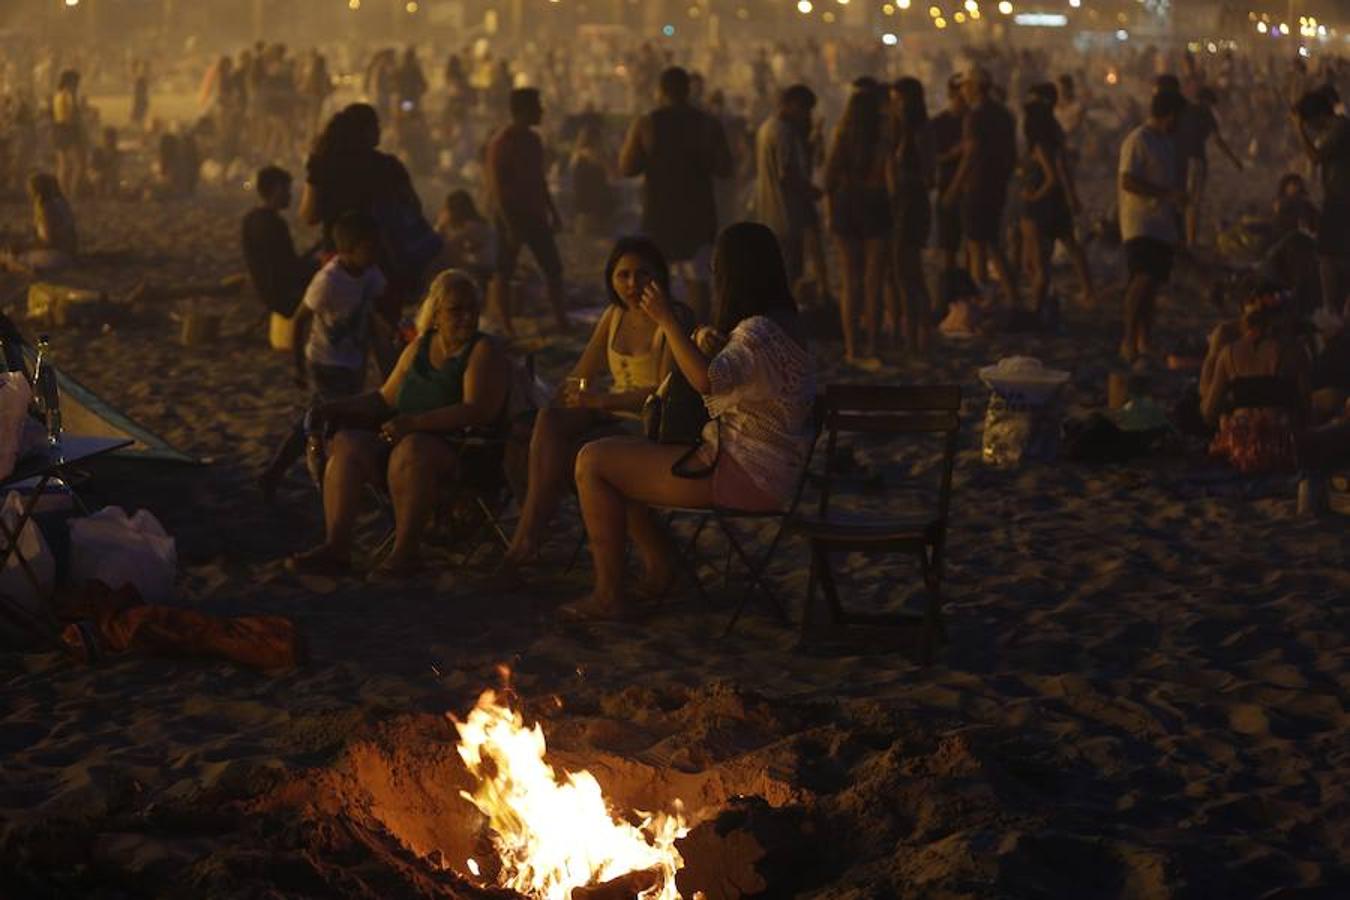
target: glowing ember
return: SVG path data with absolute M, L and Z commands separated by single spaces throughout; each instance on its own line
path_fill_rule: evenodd
M 499 703 L 494 691 L 485 691 L 464 723 L 452 717 L 461 739 L 457 751 L 479 783 L 473 792 L 460 792 L 486 816 L 502 863 L 499 884 L 538 900 L 569 900 L 572 889 L 603 884 L 630 873 L 650 871 L 659 875 L 659 885 L 638 895 L 644 900 L 679 900 L 674 876 L 684 863 L 674 844 L 689 831 L 676 800 L 675 814 L 637 812 L 642 824 L 636 827 L 611 815 L 597 780 L 587 772 L 558 772 L 545 762 L 545 738 L 539 724 L 527 729 L 520 714 Z M 478 863 L 469 859 L 468 866 L 477 875 Z

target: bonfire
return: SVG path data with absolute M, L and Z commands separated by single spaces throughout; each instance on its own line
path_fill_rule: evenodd
M 678 800 L 672 813 L 634 811 L 637 825 L 612 814 L 597 780 L 585 769 L 574 773 L 556 770 L 545 761 L 546 741 L 540 724 L 527 728 L 521 715 L 500 702 L 495 691 L 484 691 L 464 722 L 452 717 L 461 739 L 457 751 L 478 783 L 473 791 L 460 793 L 486 817 L 493 844 L 500 858 L 499 884 L 536 900 L 570 900 L 573 890 L 607 883 L 633 873 L 649 873 L 651 886 L 637 894 L 643 900 L 678 900 L 675 876 L 684 863 L 674 843 L 689 832 Z M 476 875 L 486 868 L 471 858 L 464 865 Z

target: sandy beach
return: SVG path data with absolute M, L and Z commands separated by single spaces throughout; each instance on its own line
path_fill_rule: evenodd
M 261 305 L 248 293 L 207 301 L 222 314 L 222 336 L 208 347 L 181 347 L 170 301 L 120 302 L 113 316 L 51 332 L 57 364 L 178 447 L 209 462 L 201 467 L 112 462 L 97 466 L 91 500 L 152 509 L 179 542 L 179 605 L 219 614 L 283 614 L 299 624 L 312 658 L 296 669 L 264 674 L 206 661 L 124 658 L 85 668 L 56 652 L 0 651 L 0 897 L 508 897 L 461 876 L 479 822 L 458 791 L 468 783 L 445 712 L 463 716 L 506 665 L 520 707 L 544 726 L 555 763 L 592 771 L 620 809 L 661 807 L 680 797 L 695 818 L 712 818 L 741 796 L 763 799 L 762 819 L 790 823 L 786 858 L 769 867 L 765 896 L 828 898 L 1332 898 L 1350 893 L 1350 752 L 1345 705 L 1350 679 L 1345 616 L 1350 538 L 1345 519 L 1298 519 L 1291 480 L 1243 482 L 1184 454 L 1115 467 L 1056 463 L 1001 472 L 979 461 L 986 392 L 975 370 L 1006 355 L 1027 354 L 1072 372 L 1070 410 L 1103 406 L 1118 333 L 1118 293 L 1107 289 L 1097 310 L 1069 305 L 1064 336 L 1010 334 L 939 344 L 929 357 L 865 375 L 840 368 L 837 345 L 819 347 L 823 380 L 957 382 L 965 392 L 948 573 L 948 642 L 929 668 L 890 652 L 801 650 L 798 633 L 754 608 L 729 638 L 720 635 L 741 586 L 715 590 L 712 610 L 681 594 L 643 624 L 560 624 L 553 609 L 587 590 L 588 566 L 561 575 L 580 528 L 570 502 L 546 551 L 551 573 L 506 596 L 480 589 L 493 555 L 464 570 L 443 554 L 425 577 L 397 585 L 287 575 L 282 559 L 319 538 L 319 500 L 297 466 L 276 511 L 263 506 L 253 481 L 301 402 L 285 355 L 268 350 Z M 233 184 L 180 203 L 93 201 L 78 206 L 88 259 L 64 281 L 124 298 L 137 282 L 212 281 L 239 271 L 237 222 L 252 198 Z M 904 563 L 853 558 L 844 569 L 846 599 L 862 608 L 919 601 L 918 572 Z M 901 442 L 858 447 L 855 462 L 891 486 L 935 472 L 937 447 Z M 1162 343 L 1200 339 L 1217 318 L 1194 276 L 1174 287 L 1162 313 Z M 770 568 L 775 588 L 799 611 L 806 584 L 806 549 L 789 541 Z M 569 278 L 584 295 L 599 280 L 595 246 L 568 239 Z M 580 349 L 581 334 L 540 354 L 541 368 L 555 377 Z M 710 540 L 703 554 L 708 581 L 724 550 Z M 0 284 L 17 310 L 24 282 L 8 276 Z M 374 513 L 363 529 L 369 546 L 386 526 Z M 1183 377 L 1160 374 L 1162 395 L 1178 393 Z M 1096 255 L 1102 277 L 1118 265 L 1115 253 Z

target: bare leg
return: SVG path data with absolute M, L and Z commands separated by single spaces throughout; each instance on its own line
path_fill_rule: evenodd
M 879 239 L 868 239 L 863 244 L 863 280 L 864 300 L 863 307 L 865 327 L 867 332 L 865 357 L 876 357 L 880 338 L 881 318 L 881 307 L 887 267 L 886 241 Z
M 352 533 L 359 507 L 361 488 L 379 478 L 378 466 L 380 451 L 378 439 L 373 432 L 341 431 L 333 438 L 330 457 L 325 468 L 323 488 L 326 540 L 314 553 L 325 553 L 333 558 L 346 559 L 350 557 Z
M 393 450 L 388 463 L 388 481 L 395 519 L 395 544 L 383 567 L 391 569 L 401 569 L 415 563 L 420 551 L 420 540 L 440 495 L 440 485 L 454 474 L 458 458 L 448 443 L 434 435 L 414 433 L 403 438 Z
M 507 336 L 514 336 L 515 332 L 511 317 L 510 304 L 510 297 L 511 289 L 509 276 L 498 273 L 493 276 L 489 285 L 487 308 L 498 317 L 502 325 L 503 331 Z
M 1019 305 L 1015 279 L 1000 245 L 995 242 L 988 245 L 987 249 L 995 271 L 995 275 L 1003 291 L 1010 308 L 1015 308 Z
M 539 411 L 531 436 L 529 452 L 527 492 L 521 511 L 521 516 L 504 559 L 508 565 L 519 565 L 529 560 L 539 548 L 541 531 L 547 527 L 560 504 L 573 473 L 582 435 L 597 421 L 591 410 L 549 408 Z
M 1048 298 L 1049 288 L 1049 264 L 1050 260 L 1045 241 L 1032 220 L 1023 218 L 1021 222 L 1022 239 L 1025 250 L 1024 256 L 1031 282 L 1033 309 L 1039 312 L 1043 309 Z
M 1125 361 L 1133 361 L 1138 352 L 1138 348 L 1143 338 L 1144 323 L 1150 296 L 1154 289 L 1153 281 L 1145 274 L 1134 274 L 1127 284 L 1124 300 L 1124 332 L 1120 352 Z
M 547 290 L 550 305 L 555 317 L 555 322 L 560 331 L 566 331 L 571 327 L 566 312 L 565 290 L 562 278 L 548 280 Z
M 840 297 L 840 313 L 845 349 L 845 359 L 851 361 L 856 359 L 856 327 L 855 316 L 862 305 L 863 255 L 862 247 L 858 242 L 844 238 L 837 238 L 837 247 L 841 260 L 842 291 Z
M 1091 308 L 1096 306 L 1096 298 L 1092 275 L 1085 251 L 1074 235 L 1072 233 L 1061 239 L 1067 251 L 1081 286 L 1083 303 Z
M 905 247 L 900 250 L 898 262 L 899 276 L 906 327 L 905 339 L 911 350 L 921 353 L 926 351 L 931 330 L 931 302 L 924 276 L 920 249 L 916 247 Z
M 654 564 L 664 553 L 655 535 L 656 525 L 631 506 L 659 505 L 705 507 L 712 506 L 712 479 L 680 479 L 670 473 L 671 466 L 685 451 L 682 447 L 656 444 L 641 438 L 614 437 L 585 444 L 577 458 L 576 475 L 581 505 L 594 563 L 596 582 L 587 607 L 612 610 L 623 604 L 622 572 L 628 522 L 632 521 L 643 563 Z

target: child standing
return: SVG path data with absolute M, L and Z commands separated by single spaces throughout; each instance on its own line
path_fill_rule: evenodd
M 375 264 L 378 245 L 378 225 L 370 214 L 351 211 L 340 216 L 332 231 L 337 254 L 313 276 L 296 316 L 296 360 L 298 380 L 309 383 L 311 406 L 360 393 L 364 389 L 366 361 L 372 345 L 372 317 L 377 300 L 385 293 L 386 279 Z M 297 423 L 262 475 L 259 482 L 266 501 L 271 502 L 283 476 L 304 451 L 305 436 L 302 424 Z

